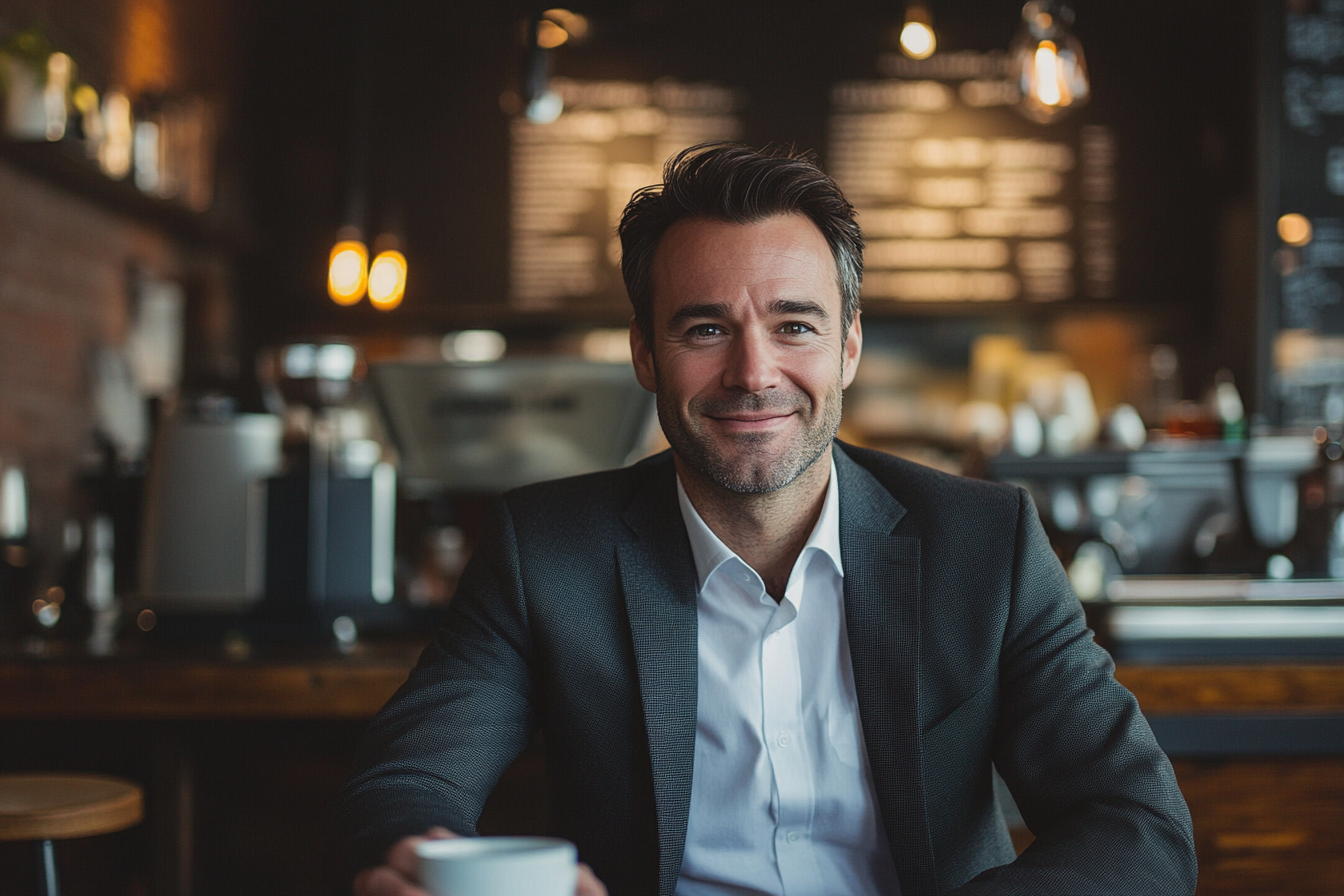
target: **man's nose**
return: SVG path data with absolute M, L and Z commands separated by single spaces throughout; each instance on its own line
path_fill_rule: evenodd
M 779 374 L 777 360 L 772 342 L 767 334 L 747 330 L 732 340 L 723 376 L 724 388 L 742 390 L 748 392 L 759 392 L 777 385 Z

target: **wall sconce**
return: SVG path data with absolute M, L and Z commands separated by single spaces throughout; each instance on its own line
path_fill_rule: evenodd
M 1032 0 L 1022 7 L 1023 22 L 1010 47 L 1010 76 L 1019 86 L 1023 98 L 1017 109 L 1028 118 L 1041 123 L 1049 123 L 1067 112 L 1086 104 L 1091 95 L 1082 46 L 1070 29 L 1075 19 L 1072 9 L 1061 0 Z
M 929 58 L 935 51 L 937 44 L 936 36 L 932 26 L 932 18 L 927 6 L 920 3 L 913 3 L 907 6 L 905 21 L 900 34 L 899 42 L 902 52 L 908 57 L 919 60 Z

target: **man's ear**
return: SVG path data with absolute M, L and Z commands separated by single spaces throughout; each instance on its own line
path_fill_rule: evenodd
M 651 350 L 645 341 L 643 333 L 636 320 L 632 317 L 629 328 L 632 363 L 638 380 L 642 387 L 653 393 L 657 393 L 657 382 L 656 371 Z
M 862 344 L 861 314 L 856 312 L 846 336 L 842 366 L 842 388 L 848 388 L 855 378 L 861 354 Z

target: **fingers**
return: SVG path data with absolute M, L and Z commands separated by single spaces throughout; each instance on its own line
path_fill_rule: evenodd
M 356 878 L 352 887 L 354 896 L 430 896 L 427 892 L 413 883 L 418 879 L 418 859 L 415 846 L 427 840 L 450 839 L 459 836 L 441 827 L 435 827 L 428 830 L 425 835 L 404 838 L 389 849 L 386 859 L 387 865 L 362 871 Z M 579 863 L 575 896 L 607 896 L 607 890 L 588 865 Z
M 442 827 L 432 827 L 422 836 L 405 837 L 390 848 L 386 856 L 387 865 L 409 880 L 418 880 L 419 860 L 415 851 L 418 844 L 427 840 L 451 839 L 459 836 Z
M 580 863 L 578 867 L 578 878 L 576 890 L 576 896 L 607 896 L 607 890 L 588 865 Z
M 352 888 L 354 896 L 430 896 L 427 892 L 415 885 L 401 874 L 386 865 L 363 871 L 356 877 Z

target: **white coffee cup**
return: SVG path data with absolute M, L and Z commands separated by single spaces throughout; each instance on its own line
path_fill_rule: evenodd
M 421 884 L 433 896 L 574 896 L 577 883 L 577 850 L 573 844 L 559 839 L 536 837 L 477 837 L 424 841 L 417 846 Z

